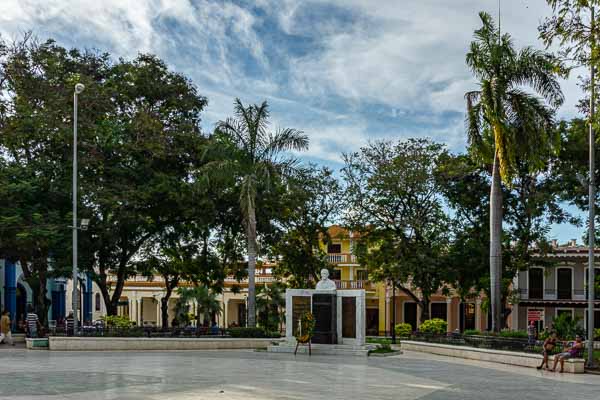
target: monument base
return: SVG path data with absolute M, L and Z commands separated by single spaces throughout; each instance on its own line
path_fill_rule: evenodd
M 336 344 L 338 345 L 312 343 L 311 345 L 312 355 L 350 356 L 367 357 L 370 350 L 374 350 L 377 346 L 372 344 L 362 345 Z M 278 345 L 269 345 L 267 351 L 271 353 L 289 353 L 293 354 L 296 347 L 295 341 L 286 341 L 281 343 Z M 299 346 L 297 352 L 298 355 L 308 355 L 309 350 L 307 346 Z

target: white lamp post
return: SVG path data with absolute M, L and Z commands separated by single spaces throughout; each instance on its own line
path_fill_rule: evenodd
M 72 255 L 73 261 L 72 280 L 73 284 L 72 299 L 74 326 L 74 334 L 77 335 L 78 319 L 78 314 L 77 309 L 79 301 L 79 298 L 77 290 L 78 280 L 78 249 L 77 244 L 78 234 L 77 211 L 77 106 L 78 95 L 86 88 L 83 84 L 79 83 L 75 85 L 73 102 L 74 106 L 73 123 L 73 175 L 72 179 L 73 203 L 72 242 Z

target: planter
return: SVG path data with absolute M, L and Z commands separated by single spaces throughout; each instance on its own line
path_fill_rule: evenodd
M 26 338 L 26 348 L 30 350 L 48 350 L 49 348 L 49 342 L 48 338 Z

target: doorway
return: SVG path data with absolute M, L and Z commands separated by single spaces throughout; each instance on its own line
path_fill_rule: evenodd
M 403 306 L 403 309 L 404 323 L 407 323 L 411 325 L 413 331 L 417 331 L 417 304 L 413 302 L 405 302 Z

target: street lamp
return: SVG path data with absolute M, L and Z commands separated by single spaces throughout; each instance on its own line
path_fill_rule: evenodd
M 74 89 L 73 106 L 74 104 L 73 119 L 73 174 L 72 178 L 73 204 L 72 246 L 73 269 L 72 274 L 73 289 L 72 294 L 72 300 L 74 327 L 74 334 L 76 335 L 78 324 L 78 318 L 77 307 L 79 302 L 77 289 L 78 279 L 78 254 L 77 241 L 78 237 L 77 208 L 77 105 L 78 95 L 84 91 L 85 87 L 82 83 L 77 83 Z

